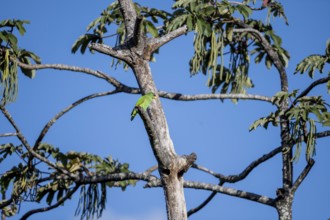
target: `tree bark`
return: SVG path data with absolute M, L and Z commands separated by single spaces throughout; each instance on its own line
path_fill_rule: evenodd
M 189 168 L 196 159 L 196 155 L 192 154 L 188 156 L 178 156 L 174 149 L 173 143 L 170 137 L 165 115 L 159 98 L 157 93 L 157 89 L 152 78 L 149 61 L 139 57 L 134 57 L 135 62 L 132 66 L 134 73 L 142 93 L 152 92 L 156 95 L 156 99 L 150 105 L 147 112 L 140 112 L 140 116 L 144 122 L 154 154 L 158 162 L 159 172 L 161 177 L 166 203 L 167 215 L 169 220 L 183 220 L 187 219 L 187 214 L 186 205 L 183 187 L 183 175 Z
M 278 195 L 278 199 L 276 202 L 276 208 L 278 213 L 279 219 L 280 220 L 292 220 L 292 209 L 293 197 L 293 193 L 287 192 L 279 192 L 279 190 L 278 190 L 277 194 L 283 193 L 283 195 Z

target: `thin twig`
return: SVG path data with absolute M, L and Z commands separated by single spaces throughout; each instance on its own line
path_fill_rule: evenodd
M 23 69 L 34 70 L 48 69 L 65 70 L 75 72 L 79 72 L 94 76 L 95 77 L 105 80 L 111 84 L 116 88 L 120 88 L 124 85 L 114 78 L 100 71 L 87 68 L 77 67 L 79 66 L 73 66 L 61 64 L 26 64 L 19 61 L 15 59 L 11 59 L 11 61 L 15 62 L 19 66 L 23 68 Z
M 5 134 L 0 134 L 0 137 L 6 137 L 17 136 L 17 133 L 3 133 Z
M 250 172 L 255 168 L 264 162 L 270 159 L 282 151 L 282 147 L 281 146 L 276 148 L 275 149 L 259 158 L 251 163 L 240 173 L 236 175 L 232 175 L 226 176 L 222 174 L 218 173 L 215 172 L 211 170 L 196 164 L 195 163 L 192 167 L 194 168 L 210 174 L 219 179 L 223 182 L 226 183 L 226 182 L 230 183 L 234 183 L 239 181 L 247 177 Z
M 6 110 L 4 106 L 0 106 L 0 108 L 2 112 L 13 127 L 16 131 L 17 132 L 17 136 L 29 153 L 36 158 L 42 161 L 54 169 L 66 175 L 71 178 L 75 179 L 77 177 L 68 171 L 64 169 L 61 167 L 57 166 L 46 158 L 40 155 L 33 150 L 27 141 L 25 137 L 21 132 L 19 128 L 16 124 L 9 112 Z
M 13 201 L 14 200 L 12 196 L 10 199 L 0 201 L 0 209 L 1 209 L 11 204 Z
M 188 217 L 195 213 L 196 213 L 205 207 L 217 194 L 217 192 L 212 192 L 201 204 L 194 208 L 190 209 L 187 213 L 187 215 Z M 225 183 L 220 181 L 219 186 L 221 186 Z
M 219 185 L 222 186 L 225 182 L 233 183 L 237 182 L 243 179 L 255 168 L 262 163 L 271 158 L 282 151 L 282 147 L 279 147 L 264 155 L 258 159 L 254 161 L 241 172 L 240 174 L 236 175 L 232 175 L 226 176 L 222 174 L 216 173 L 213 171 L 209 169 L 196 164 L 195 163 L 192 167 L 199 170 L 203 171 L 212 175 L 215 177 L 220 179 L 220 181 Z M 218 192 L 213 191 L 208 197 L 205 201 L 195 208 L 189 210 L 188 212 L 188 216 L 189 216 L 197 212 L 207 205 L 214 197 L 217 193 Z
M 276 148 L 267 154 L 264 155 L 258 159 L 254 161 L 239 174 L 237 175 L 232 175 L 225 177 L 225 178 L 221 180 L 225 182 L 233 183 L 237 182 L 247 177 L 250 172 L 259 165 L 264 162 L 270 159 L 279 153 L 282 152 L 282 146 Z
M 303 97 L 307 95 L 312 89 L 321 84 L 327 83 L 330 79 L 330 76 L 326 77 L 325 77 L 317 80 L 311 83 L 304 91 L 300 93 L 293 102 L 292 105 L 293 107 L 298 101 L 298 99 Z
M 315 134 L 316 139 L 317 138 L 321 138 L 330 136 L 330 130 L 325 131 L 321 132 Z
M 45 136 L 52 125 L 61 117 L 66 113 L 68 112 L 77 106 L 89 100 L 94 98 L 101 97 L 118 93 L 120 91 L 116 90 L 114 90 L 112 91 L 104 92 L 100 93 L 96 93 L 85 97 L 80 99 L 68 106 L 52 118 L 44 127 L 40 133 L 34 145 L 33 149 L 36 150 Z
M 295 192 L 299 187 L 300 185 L 308 174 L 315 163 L 315 162 L 312 158 L 307 164 L 303 171 L 302 171 L 297 179 L 293 185 L 291 189 L 293 194 L 294 192 L 295 194 Z
M 251 9 L 251 10 L 258 11 L 265 9 L 266 8 L 262 6 L 257 8 L 253 7 L 252 7 L 249 5 L 248 5 L 245 3 L 233 1 L 230 1 L 227 3 L 239 5 L 243 5 Z
M 149 175 L 153 172 L 158 169 L 158 165 L 155 165 L 151 167 L 142 173 L 145 173 L 143 174 Z

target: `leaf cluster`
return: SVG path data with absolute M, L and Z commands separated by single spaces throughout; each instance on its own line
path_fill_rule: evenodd
M 249 6 L 240 4 L 234 6 L 227 1 L 218 2 L 206 0 L 178 0 L 173 6 L 175 10 L 172 18 L 166 23 L 167 31 L 171 31 L 186 24 L 189 31 L 194 31 L 194 54 L 190 61 L 190 74 L 194 75 L 200 72 L 208 76 L 208 86 L 212 88 L 212 92 L 216 92 L 219 88 L 221 93 L 245 93 L 245 89 L 253 87 L 251 79 L 248 76 L 249 63 L 248 42 L 252 37 L 246 34 L 233 33 L 233 30 L 237 27 L 234 15 L 241 15 L 243 20 L 248 20 L 252 12 Z M 224 55 L 230 54 L 229 63 L 228 67 L 225 67 Z M 225 52 L 225 48 L 229 48 L 229 52 Z
M 330 126 L 330 114 L 328 110 L 329 105 L 319 96 L 317 97 L 310 97 L 305 96 L 298 98 L 293 101 L 294 104 L 288 110 L 282 111 L 279 107 L 275 112 L 271 112 L 268 116 L 260 118 L 253 123 L 250 127 L 250 131 L 254 130 L 258 127 L 261 126 L 267 129 L 270 123 L 274 126 L 278 126 L 281 120 L 288 120 L 290 124 L 290 136 L 291 144 L 296 146 L 295 156 L 294 154 L 293 160 L 298 160 L 301 152 L 302 144 L 305 143 L 306 147 L 306 153 L 305 151 L 306 160 L 309 161 L 315 154 L 316 136 L 315 138 L 316 130 L 316 122 L 324 126 Z M 281 106 L 283 102 L 287 102 L 292 99 L 296 97 L 298 90 L 296 90 L 291 93 L 279 92 L 273 97 L 272 101 L 274 105 Z
M 251 20 L 248 24 L 255 29 L 263 33 L 265 38 L 272 47 L 273 51 L 277 52 L 278 55 L 281 62 L 282 62 L 283 66 L 287 67 L 290 57 L 289 52 L 285 50 L 282 46 L 282 40 L 280 36 L 276 35 L 271 25 L 269 24 L 263 24 L 263 23 L 259 21 Z M 267 52 L 260 42 L 255 42 L 254 45 L 255 49 L 251 51 L 251 55 L 255 55 L 255 59 L 254 60 L 256 64 L 260 63 L 264 58 L 265 60 L 265 66 L 269 69 L 273 66 L 273 61 L 271 57 Z
M 279 2 L 275 0 L 268 4 L 268 13 L 267 18 L 268 22 L 266 23 L 270 23 L 270 18 L 272 17 L 276 17 L 283 18 L 285 21 L 286 25 L 288 25 L 288 20 L 285 14 L 283 5 Z
M 330 64 L 330 39 L 327 41 L 325 53 L 326 54 L 322 55 L 317 54 L 311 55 L 302 60 L 296 67 L 295 74 L 298 73 L 302 74 L 306 72 L 307 72 L 309 77 L 312 78 L 314 77 L 314 73 L 316 69 L 317 70 L 321 73 L 323 73 L 325 64 Z M 327 85 L 328 93 L 330 93 L 330 81 L 329 79 Z M 330 72 L 329 71 L 328 76 L 330 76 Z
M 125 42 L 125 38 L 126 32 L 123 18 L 118 1 L 111 4 L 102 12 L 100 16 L 91 22 L 87 27 L 87 32 L 93 32 L 91 33 L 87 33 L 79 37 L 74 43 L 71 49 L 72 53 L 76 53 L 79 49 L 82 54 L 84 54 L 87 48 L 90 43 L 103 43 L 105 38 L 116 37 L 116 46 L 123 45 Z M 162 34 L 161 32 L 161 28 L 157 28 L 155 24 L 162 20 L 166 20 L 170 14 L 165 11 L 153 8 L 143 7 L 137 3 L 134 3 L 135 9 L 138 17 L 143 18 L 142 23 L 143 33 L 149 34 L 153 37 L 157 37 Z M 105 35 L 113 25 L 116 30 L 114 34 Z M 122 64 L 122 61 L 114 59 L 112 65 Z M 125 63 L 124 66 L 126 68 L 128 67 Z
M 19 208 L 18 208 L 22 200 L 30 200 L 35 194 L 35 184 L 40 174 L 37 170 L 32 171 L 25 163 L 19 163 L 0 175 L 0 190 L 4 200 L 7 191 L 11 190 L 10 196 L 13 201 L 9 206 L 0 206 L 2 213 L 6 216 L 12 216 L 16 214 Z M 6 159 L 16 154 L 22 157 L 20 158 L 25 158 L 23 153 L 22 146 L 15 146 L 11 143 L 7 144 L 0 145 L 0 163 Z
M 41 202 L 43 199 L 49 206 L 59 202 L 64 203 L 63 198 L 78 184 L 75 180 L 64 174 L 59 170 L 52 169 L 47 171 L 43 171 L 44 166 L 39 166 L 40 162 L 35 161 L 31 167 L 27 161 L 28 157 L 28 153 L 23 151 L 22 146 L 15 146 L 11 143 L 0 146 L 0 162 L 10 158 L 16 154 L 23 161 L 0 175 L 0 190 L 3 195 L 10 194 L 13 200 L 10 206 L 0 207 L 6 215 L 15 215 L 21 202 L 26 201 L 30 201 Z M 102 158 L 93 154 L 73 152 L 63 153 L 58 149 L 47 143 L 41 143 L 35 151 L 42 157 L 54 160 L 57 167 L 64 169 L 70 173 L 79 176 L 94 176 L 118 173 L 125 173 L 130 172 L 128 163 L 120 163 L 110 157 Z M 76 214 L 81 214 L 81 218 L 89 217 L 88 219 L 95 215 L 99 217 L 105 207 L 106 197 L 106 189 L 110 187 L 119 187 L 124 191 L 128 185 L 135 185 L 136 180 L 126 180 L 122 181 L 112 181 L 100 183 L 78 185 L 81 189 L 80 197 Z
M 25 20 L 11 20 L 7 19 L 0 22 L 0 88 L 0 95 L 2 95 L 2 104 L 14 101 L 17 95 L 18 87 L 18 81 L 17 72 L 18 70 L 16 60 L 17 60 L 25 64 L 31 64 L 31 60 L 37 63 L 41 63 L 40 59 L 37 55 L 32 52 L 28 51 L 24 49 L 20 49 L 18 45 L 18 40 L 14 33 L 16 29 L 22 37 L 26 31 L 24 25 L 30 23 Z M 31 70 L 20 68 L 23 74 L 32 79 L 35 75 L 35 70 Z

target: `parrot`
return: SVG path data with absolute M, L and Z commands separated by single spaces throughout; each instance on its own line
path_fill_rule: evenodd
M 153 92 L 149 92 L 139 98 L 134 107 L 131 113 L 131 122 L 134 119 L 138 112 L 138 108 L 140 107 L 145 111 L 149 106 L 152 100 L 156 98 L 155 94 Z

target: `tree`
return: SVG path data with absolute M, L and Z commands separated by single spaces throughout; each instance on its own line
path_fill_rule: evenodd
M 1 110 L 12 129 L 0 136 L 5 137 L 11 136 L 18 139 L 1 145 L 1 163 L 16 157 L 21 160 L 13 166 L 2 172 L 1 179 L 2 200 L 0 204 L 4 218 L 16 214 L 18 207 L 28 201 L 38 202 L 43 201 L 47 203 L 46 207 L 33 209 L 21 215 L 21 219 L 25 219 L 36 213 L 48 211 L 58 207 L 80 190 L 80 198 L 76 213 L 85 219 L 101 215 L 106 203 L 107 188 L 118 187 L 124 189 L 129 185 L 134 185 L 138 181 L 145 181 L 148 188 L 162 187 L 164 191 L 168 219 L 185 219 L 205 206 L 216 194 L 221 193 L 267 205 L 277 210 L 280 219 L 292 219 L 292 204 L 295 193 L 313 166 L 316 142 L 319 138 L 328 137 L 330 132 L 321 126 L 329 126 L 328 97 L 321 94 L 313 94 L 316 88 L 326 85 L 329 91 L 329 77 L 322 76 L 305 87 L 295 90 L 289 89 L 287 66 L 290 57 L 288 52 L 282 46 L 282 39 L 277 35 L 269 21 L 263 22 L 253 18 L 256 11 L 268 11 L 268 16 L 281 17 L 288 23 L 282 4 L 275 1 L 260 2 L 252 1 L 237 2 L 197 0 L 175 0 L 172 11 L 144 7 L 128 0 L 120 0 L 109 5 L 100 16 L 88 25 L 87 33 L 78 38 L 72 48 L 72 53 L 89 51 L 104 54 L 113 58 L 113 65 L 131 70 L 139 87 L 131 87 L 102 71 L 62 64 L 42 64 L 40 59 L 36 54 L 19 47 L 16 34 L 24 35 L 26 20 L 6 20 L 1 23 L 1 77 L 2 99 Z M 168 125 L 161 102 L 161 98 L 182 101 L 193 101 L 218 99 L 223 101 L 229 99 L 236 103 L 242 100 L 268 103 L 272 108 L 272 112 L 257 120 L 250 127 L 251 131 L 261 127 L 267 128 L 273 126 L 278 128 L 280 141 L 271 151 L 254 160 L 237 175 L 223 175 L 197 164 L 198 153 L 186 152 L 184 156 L 177 153 L 170 135 Z M 111 96 L 120 93 L 147 95 L 152 93 L 156 96 L 147 106 L 135 108 L 143 122 L 157 166 L 140 173 L 129 169 L 128 164 L 105 157 L 92 154 L 73 151 L 67 152 L 45 141 L 46 136 L 55 123 L 70 111 L 92 99 L 103 96 Z M 43 128 L 33 142 L 29 141 L 7 107 L 17 96 L 17 74 L 19 68 L 25 76 L 33 78 L 37 69 L 54 69 L 81 72 L 103 80 L 113 86 L 113 90 L 101 93 L 97 93 L 81 98 L 56 114 Z M 194 54 L 189 63 L 191 76 L 200 73 L 208 76 L 208 84 L 213 94 L 188 95 L 158 90 L 154 82 L 150 63 L 164 45 L 188 34 L 193 35 Z M 281 157 L 282 184 L 273 190 L 275 197 L 271 197 L 227 187 L 225 183 L 236 183 L 246 178 L 257 167 L 280 153 Z M 248 93 L 254 85 L 250 76 L 250 65 L 253 58 L 255 63 L 264 61 L 267 68 L 276 70 L 279 78 L 280 90 L 270 96 Z M 307 73 L 312 79 L 316 71 L 322 73 L 330 61 L 330 46 L 328 41 L 324 54 L 308 56 L 296 66 L 296 73 Z M 187 212 L 183 188 L 199 189 L 213 192 L 206 201 L 197 208 Z M 184 175 L 192 168 L 209 174 L 217 178 L 220 183 L 216 184 L 184 180 Z M 305 154 L 305 167 L 296 178 L 292 175 L 295 163 L 300 157 L 300 152 Z M 110 30 L 116 30 L 116 41 L 111 38 Z M 134 107 L 134 103 L 128 111 Z

